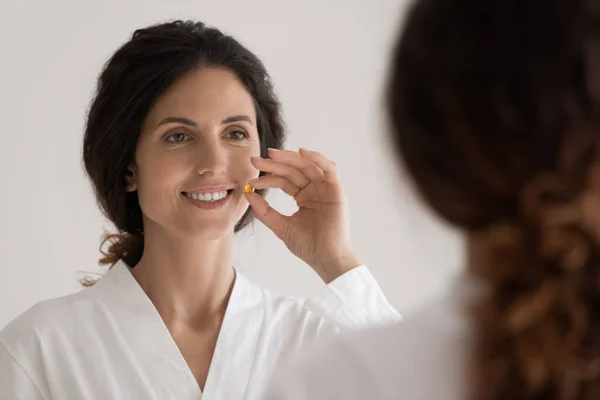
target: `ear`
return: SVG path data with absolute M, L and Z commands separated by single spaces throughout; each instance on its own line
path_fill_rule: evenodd
M 137 190 L 137 186 L 138 172 L 137 166 L 138 165 L 133 162 L 128 165 L 128 169 L 125 177 L 126 183 L 126 191 L 129 192 L 133 192 Z

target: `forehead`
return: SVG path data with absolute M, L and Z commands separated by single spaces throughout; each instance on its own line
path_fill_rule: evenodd
M 252 97 L 234 73 L 222 68 L 200 68 L 188 72 L 175 81 L 159 98 L 150 111 L 145 122 L 151 126 L 155 126 L 162 118 L 172 116 L 189 118 L 200 124 L 211 124 L 218 123 L 229 116 L 242 114 L 250 116 L 256 124 L 256 120 L 254 102 Z

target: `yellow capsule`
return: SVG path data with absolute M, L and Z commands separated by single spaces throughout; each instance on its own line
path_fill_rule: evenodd
M 250 184 L 246 184 L 244 188 L 245 193 L 250 193 L 254 191 L 254 189 Z

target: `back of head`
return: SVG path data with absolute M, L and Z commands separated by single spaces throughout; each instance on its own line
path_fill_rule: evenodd
M 204 67 L 224 68 L 234 73 L 254 100 L 261 151 L 261 156 L 266 157 L 268 148 L 282 148 L 285 134 L 280 112 L 280 106 L 265 67 L 257 57 L 233 38 L 201 22 L 187 21 L 173 21 L 136 30 L 129 41 L 120 47 L 107 62 L 98 79 L 97 89 L 88 114 L 83 146 L 83 159 L 87 173 L 93 185 L 99 205 L 106 216 L 118 228 L 118 233 L 107 237 L 110 246 L 99 263 L 112 265 L 121 258 L 132 267 L 138 263 L 142 255 L 144 244 L 142 215 L 137 192 L 126 192 L 126 179 L 129 164 L 133 161 L 137 144 L 142 126 L 151 107 L 164 92 L 179 78 L 189 71 Z M 254 218 L 250 207 L 235 227 L 236 232 L 244 227 Z
M 469 270 L 487 286 L 488 294 L 474 307 L 478 339 L 473 364 L 474 399 L 590 399 L 600 396 L 600 98 L 600 0 L 420 0 L 410 10 L 393 57 L 388 104 L 394 143 L 423 200 L 443 219 L 467 233 Z

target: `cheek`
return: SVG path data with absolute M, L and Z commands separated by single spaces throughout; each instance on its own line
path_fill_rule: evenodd
M 259 171 L 250 163 L 250 158 L 256 156 L 256 157 L 260 156 L 260 145 L 258 141 L 256 141 L 249 146 L 232 153 L 229 162 L 228 169 L 232 172 L 231 177 L 233 178 L 241 184 L 245 185 L 250 180 L 259 177 Z
M 182 181 L 187 175 L 187 165 L 182 159 L 175 157 L 155 157 L 150 160 L 140 160 L 138 171 L 138 190 L 141 206 L 152 207 L 152 204 L 163 203 L 177 191 Z
M 233 172 L 232 177 L 239 183 L 243 186 L 250 180 L 259 177 L 259 171 L 251 164 L 250 159 L 250 155 L 246 155 L 242 157 L 237 157 L 230 160 L 229 168 Z M 259 155 L 258 151 L 256 155 Z M 253 157 L 256 154 L 252 154 Z

